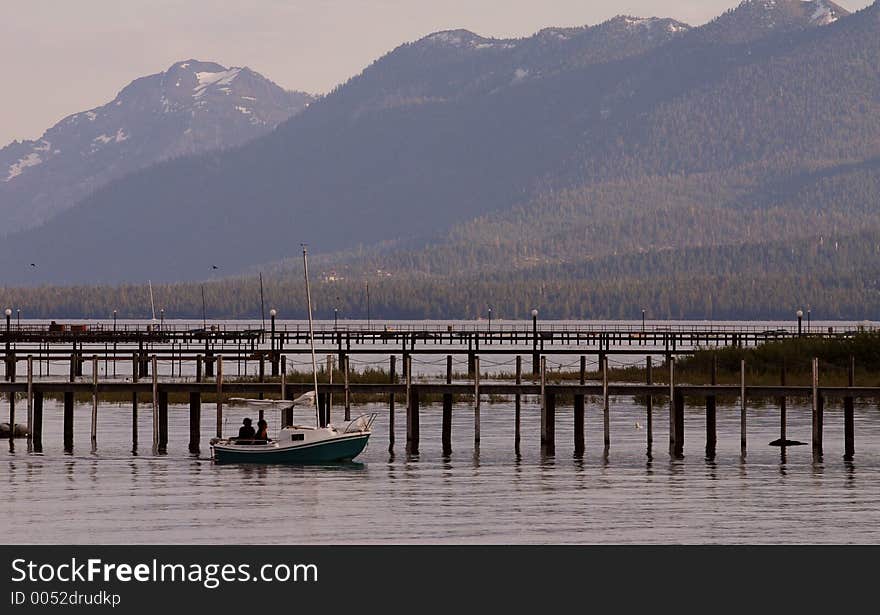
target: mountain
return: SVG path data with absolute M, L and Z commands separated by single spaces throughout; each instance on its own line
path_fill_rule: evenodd
M 249 68 L 228 68 L 215 63 L 190 60 L 174 64 L 167 71 L 138 79 L 123 89 L 114 100 L 100 107 L 69 116 L 48 130 L 36 141 L 15 142 L 0 150 L 0 214 L 4 221 L 1 235 L 37 225 L 71 206 L 96 189 L 131 172 L 161 161 L 217 149 L 234 147 L 270 131 L 314 100 L 309 94 L 286 91 Z
M 771 34 L 829 25 L 841 18 L 850 15 L 850 11 L 828 0 L 745 0 L 738 7 L 727 12 L 703 28 L 701 34 L 708 39 L 733 43 L 741 43 L 756 40 Z
M 878 165 L 880 152 L 880 9 L 876 6 L 833 20 L 813 19 L 820 3 L 748 2 L 700 29 L 670 21 L 622 17 L 592 28 L 551 29 L 522 40 L 486 39 L 465 31 L 442 32 L 400 47 L 271 133 L 234 150 L 173 160 L 114 182 L 38 230 L 13 236 L 0 245 L 7 280 L 17 283 L 203 279 L 216 263 L 227 275 L 277 260 L 279 276 L 300 241 L 309 241 L 319 268 L 335 268 L 350 281 L 376 275 L 454 287 L 483 280 L 537 286 L 547 267 L 579 267 L 602 259 L 641 258 L 643 280 L 649 280 L 656 253 L 696 255 L 726 246 L 762 245 L 762 254 L 775 259 L 780 247 L 823 232 L 847 235 L 880 227 Z M 800 15 L 801 22 L 777 19 L 778 15 Z M 747 28 L 748 35 L 720 36 Z M 36 272 L 26 264 L 40 261 Z

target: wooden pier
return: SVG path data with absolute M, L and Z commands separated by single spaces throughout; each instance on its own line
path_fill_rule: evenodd
M 603 444 L 606 455 L 612 445 L 611 421 L 611 398 L 617 396 L 645 397 L 646 442 L 650 453 L 654 437 L 653 409 L 655 400 L 666 398 L 669 402 L 669 453 L 673 458 L 683 457 L 685 434 L 684 412 L 686 402 L 705 404 L 705 448 L 708 459 L 716 456 L 716 401 L 719 396 L 740 399 L 740 435 L 742 455 L 746 455 L 749 399 L 776 398 L 780 407 L 780 445 L 786 447 L 786 400 L 793 398 L 811 399 L 812 419 L 811 445 L 815 460 L 823 457 L 824 406 L 829 398 L 844 400 L 844 457 L 850 461 L 855 454 L 854 398 L 880 399 L 880 387 L 859 387 L 854 381 L 854 366 L 850 365 L 848 386 L 820 386 L 818 359 L 813 361 L 811 386 L 786 386 L 784 371 L 779 386 L 749 386 L 744 362 L 739 384 L 718 384 L 714 367 L 710 385 L 695 385 L 676 382 L 674 356 L 668 360 L 668 383 L 653 384 L 653 364 L 650 355 L 645 364 L 647 376 L 645 383 L 617 383 L 609 381 L 608 356 L 600 355 L 600 381 L 586 381 L 586 355 L 580 358 L 580 376 L 577 381 L 551 382 L 548 378 L 546 357 L 541 357 L 538 374 L 527 381 L 522 376 L 522 357 L 517 355 L 515 381 L 482 382 L 479 355 L 474 356 L 473 372 L 465 380 L 453 381 L 452 354 L 447 355 L 445 377 L 432 382 L 414 379 L 411 354 L 404 354 L 402 380 L 396 378 L 396 355 L 388 357 L 391 377 L 387 383 L 356 384 L 350 381 L 348 356 L 340 363 L 344 381 L 319 384 L 320 421 L 325 424 L 331 420 L 331 395 L 344 400 L 344 419 L 350 419 L 353 395 L 387 396 L 390 429 L 389 448 L 394 448 L 395 401 L 405 398 L 406 453 L 419 454 L 422 402 L 429 398 L 442 400 L 442 446 L 445 456 L 451 452 L 453 395 L 472 398 L 474 445 L 479 446 L 483 397 L 497 395 L 512 397 L 515 401 L 513 449 L 518 453 L 521 448 L 521 396 L 539 396 L 541 407 L 540 449 L 544 455 L 555 455 L 557 419 L 564 411 L 565 400 L 572 400 L 575 456 L 584 455 L 584 410 L 587 396 L 600 398 L 603 418 Z M 140 400 L 148 398 L 152 404 L 152 446 L 160 453 L 169 445 L 168 420 L 169 395 L 186 395 L 189 402 L 189 449 L 199 451 L 203 395 L 215 398 L 216 436 L 223 437 L 223 409 L 228 396 L 259 398 L 293 399 L 312 388 L 312 382 L 289 382 L 285 356 L 281 355 L 278 381 L 267 382 L 264 369 L 256 380 L 226 378 L 223 365 L 230 359 L 222 353 L 211 356 L 212 374 L 206 369 L 208 358 L 197 355 L 193 378 L 159 374 L 159 356 L 131 355 L 132 376 L 124 380 L 99 378 L 99 364 L 108 357 L 71 355 L 68 378 L 35 378 L 35 357 L 15 355 L 8 380 L 0 383 L 0 394 L 9 400 L 9 425 L 16 424 L 16 398 L 25 398 L 27 411 L 28 443 L 34 451 L 41 452 L 44 399 L 48 393 L 63 398 L 63 437 L 65 450 L 73 450 L 74 396 L 91 396 L 91 446 L 97 446 L 101 396 L 131 397 L 132 443 L 138 443 L 137 421 Z M 21 378 L 15 366 L 22 360 L 26 366 Z M 85 377 L 81 376 L 83 364 L 90 366 Z M 293 419 L 289 412 L 282 420 L 289 424 Z

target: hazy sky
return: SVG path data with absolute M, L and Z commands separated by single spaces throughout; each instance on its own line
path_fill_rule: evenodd
M 0 0 L 0 57 L 4 58 L 3 94 L 0 98 L 0 147 L 13 139 L 35 138 L 62 117 L 109 102 L 119 90 L 135 78 L 164 70 L 176 61 L 191 58 L 216 61 L 228 66 L 248 66 L 287 88 L 324 93 L 399 44 L 442 29 L 467 28 L 485 36 L 512 37 L 529 35 L 544 27 L 595 24 L 619 14 L 673 17 L 697 26 L 740 3 L 736 0 L 310 0 Z M 870 5 L 868 0 L 836 0 L 851 10 Z

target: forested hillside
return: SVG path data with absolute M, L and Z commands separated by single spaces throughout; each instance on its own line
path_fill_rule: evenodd
M 549 264 L 519 271 L 506 270 L 487 274 L 426 275 L 417 273 L 390 275 L 378 271 L 365 278 L 332 280 L 326 275 L 314 280 L 312 288 L 316 319 L 332 319 L 334 306 L 342 318 L 367 318 L 367 283 L 370 295 L 370 315 L 375 319 L 486 317 L 490 306 L 495 318 L 526 319 L 534 307 L 546 318 L 639 318 L 643 307 L 650 318 L 713 318 L 717 319 L 790 318 L 796 309 L 810 307 L 815 318 L 880 319 L 880 231 L 846 235 L 822 235 L 781 243 L 690 248 L 605 257 L 573 264 Z M 150 310 L 149 292 L 145 284 L 114 287 L 51 287 L 0 290 L 0 304 L 23 307 L 23 317 L 70 317 L 106 318 L 116 309 L 120 318 L 149 318 Z M 157 309 L 164 309 L 167 318 L 202 318 L 202 289 L 204 288 L 208 318 L 260 317 L 260 288 L 257 278 L 226 279 L 198 284 L 152 285 Z M 277 308 L 282 318 L 305 318 L 303 277 L 290 274 L 264 274 L 266 309 Z

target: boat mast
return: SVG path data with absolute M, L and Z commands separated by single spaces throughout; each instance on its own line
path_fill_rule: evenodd
M 152 286 L 151 284 L 151 280 L 148 280 L 151 307 L 152 316 L 152 320 L 155 324 L 156 319 L 154 303 Z
M 315 351 L 311 301 L 307 257 L 307 244 L 301 244 L 303 250 L 304 270 L 306 290 L 308 318 L 309 326 L 309 335 L 313 368 L 314 393 L 314 397 L 316 416 L 316 427 L 320 427 L 320 416 L 318 396 L 317 364 Z

